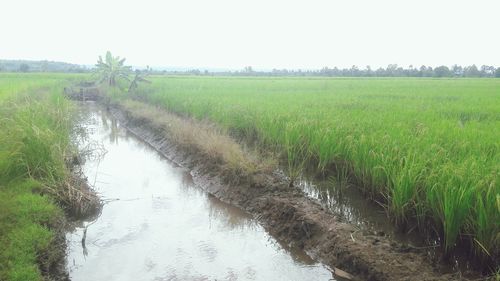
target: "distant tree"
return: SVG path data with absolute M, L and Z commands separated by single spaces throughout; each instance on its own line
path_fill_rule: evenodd
M 380 67 L 375 71 L 375 76 L 380 77 L 382 77 L 387 76 L 386 71 L 384 68 Z
M 402 68 L 403 67 L 398 67 L 396 70 L 396 71 L 395 75 L 399 77 L 409 76 L 408 75 L 408 71 Z
M 439 66 L 434 69 L 434 76 L 437 77 L 448 77 L 452 76 L 452 72 L 450 71 L 448 67 L 444 66 Z
M 427 66 L 427 71 L 426 76 L 429 77 L 433 77 L 434 75 L 434 70 L 433 68 L 429 66 L 428 68 Z
M 419 77 L 423 77 L 426 70 L 426 66 L 422 65 L 419 69 L 418 71 L 418 75 Z
M 386 72 L 387 76 L 397 76 L 397 72 L 398 66 L 397 64 L 389 64 L 386 69 Z
M 408 76 L 413 77 L 419 76 L 418 75 L 418 69 L 414 68 L 414 66 L 413 65 L 409 65 L 407 72 L 408 72 Z
M 197 75 L 197 76 L 201 75 L 201 71 L 198 69 L 193 69 L 189 71 L 190 74 Z
M 244 68 L 244 72 L 247 73 L 253 73 L 254 72 L 252 66 L 247 66 Z
M 22 72 L 28 72 L 30 68 L 28 64 L 24 63 L 19 66 L 19 71 Z
M 320 71 L 320 75 L 326 76 L 330 76 L 331 74 L 331 72 L 329 68 L 327 67 L 323 67 Z
M 419 76 L 424 77 L 433 77 L 434 75 L 434 71 L 432 67 L 427 67 L 423 65 L 420 68 L 419 72 Z
M 464 72 L 464 76 L 469 77 L 480 77 L 480 72 L 476 66 L 477 65 L 473 65 L 471 66 L 465 67 Z
M 451 70 L 453 74 L 453 76 L 458 77 L 464 76 L 463 75 L 463 70 L 462 66 L 456 65 L 457 64 L 453 65 Z
M 131 71 L 131 66 L 124 66 L 125 58 L 121 58 L 117 55 L 116 57 L 112 56 L 111 52 L 107 51 L 104 61 L 100 55 L 97 62 L 95 71 L 99 76 L 99 83 L 105 82 L 110 86 L 116 86 L 117 80 L 121 78 L 129 81 L 128 76 Z
M 373 72 L 370 66 L 371 65 L 368 65 L 366 66 L 365 75 L 369 77 L 373 76 Z
M 40 64 L 40 71 L 45 72 L 47 72 L 49 68 L 48 62 L 45 60 L 46 61 L 42 61 Z
M 349 68 L 331 68 L 327 66 L 320 69 L 312 70 L 290 69 L 273 69 L 269 72 L 263 71 L 255 71 L 250 67 L 246 67 L 238 71 L 228 71 L 210 72 L 209 75 L 219 76 L 220 75 L 229 75 L 238 76 L 247 75 L 264 76 L 268 75 L 273 76 L 304 76 L 308 77 L 313 76 L 342 77 L 433 77 L 494 77 L 500 74 L 497 74 L 497 69 L 491 66 L 484 65 L 479 69 L 475 66 L 463 67 L 455 64 L 451 67 L 445 66 L 439 66 L 434 69 L 423 65 L 418 68 L 410 65 L 406 68 L 401 67 L 396 64 L 390 64 L 385 68 L 380 67 L 377 69 L 372 69 L 369 65 L 361 69 L 354 65 Z M 156 71 L 155 74 L 177 74 L 202 75 L 207 73 L 192 69 L 185 71 Z
M 495 77 L 500 78 L 500 67 L 498 67 L 495 71 Z
M 350 70 L 350 75 L 355 77 L 360 76 L 360 72 L 359 68 L 355 65 L 353 65 Z
M 480 69 L 481 77 L 493 77 L 495 73 L 496 70 L 495 67 L 486 65 L 482 65 Z

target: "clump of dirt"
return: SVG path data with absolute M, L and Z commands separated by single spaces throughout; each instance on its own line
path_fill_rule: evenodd
M 209 158 L 195 147 L 176 142 L 170 135 L 164 126 L 157 126 L 158 122 L 134 114 L 133 108 L 124 108 L 116 104 L 110 110 L 130 131 L 148 143 L 165 156 L 180 165 L 191 169 L 195 183 L 221 200 L 239 207 L 249 212 L 274 236 L 286 244 L 300 247 L 316 259 L 337 270 L 337 276 L 357 280 L 469 280 L 458 273 L 441 273 L 439 266 L 431 263 L 423 252 L 397 243 L 384 236 L 366 232 L 341 221 L 314 201 L 306 197 L 302 190 L 290 186 L 280 173 L 264 170 L 258 170 L 246 176 L 234 184 L 234 174 L 222 163 Z M 163 118 L 157 111 L 154 118 Z M 159 110 L 145 104 L 152 110 Z

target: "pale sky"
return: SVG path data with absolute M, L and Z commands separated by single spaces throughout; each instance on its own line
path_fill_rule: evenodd
M 372 66 L 373 68 L 394 63 L 403 66 L 469 64 L 500 66 L 500 0 L 376 0 L 311 0 L 305 1 L 275 0 L 182 0 L 176 1 L 144 0 L 138 1 L 110 0 L 0 0 L 0 59 L 44 59 L 83 64 L 94 64 L 98 56 L 109 49 L 113 54 L 127 58 L 127 64 L 141 66 L 207 67 L 240 69 L 248 65 L 258 69 L 286 68 L 305 69 L 328 67 Z

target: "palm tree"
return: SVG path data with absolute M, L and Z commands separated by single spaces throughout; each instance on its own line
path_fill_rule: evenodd
M 100 78 L 99 84 L 105 82 L 110 86 L 116 86 L 117 78 L 122 78 L 128 80 L 128 76 L 131 70 L 130 66 L 124 66 L 125 58 L 120 58 L 119 56 L 113 57 L 111 53 L 108 50 L 104 62 L 100 55 L 96 65 L 96 72 Z

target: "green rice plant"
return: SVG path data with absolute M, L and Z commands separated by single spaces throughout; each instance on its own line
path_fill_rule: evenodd
M 424 228 L 424 221 L 433 220 L 447 247 L 451 251 L 460 238 L 472 240 L 477 253 L 489 252 L 493 257 L 499 253 L 498 234 L 500 230 L 497 221 L 499 210 L 496 202 L 500 189 L 498 178 L 500 161 L 500 112 L 500 79 L 488 79 L 344 78 L 258 78 L 236 77 L 151 77 L 152 84 L 143 86 L 137 94 L 144 100 L 181 115 L 210 120 L 241 137 L 286 156 L 285 164 L 292 179 L 304 165 L 326 173 L 338 164 L 349 168 L 349 174 L 371 198 L 383 204 L 396 222 L 403 224 L 415 222 Z
M 289 183 L 290 187 L 294 185 L 296 181 L 301 175 L 309 157 L 309 153 L 307 149 L 307 145 L 301 134 L 300 130 L 296 128 L 288 128 L 285 132 L 285 141 L 284 148 L 286 152 L 286 158 L 288 175 L 290 179 Z M 295 124 L 290 124 L 291 127 Z

